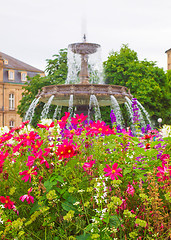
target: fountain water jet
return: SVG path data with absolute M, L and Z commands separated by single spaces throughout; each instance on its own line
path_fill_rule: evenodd
M 111 109 L 113 110 L 116 117 L 116 121 L 118 126 L 119 124 L 121 128 L 123 127 L 122 122 L 123 124 L 123 120 L 122 113 L 120 109 L 120 107 L 115 97 L 112 95 L 111 98 Z
M 48 102 L 44 105 L 43 110 L 41 114 L 41 118 L 40 116 L 41 120 L 43 119 L 46 119 L 49 111 L 49 108 L 54 97 L 54 95 L 53 95 L 49 98 Z
M 84 42 L 71 44 L 68 46 L 69 52 L 68 58 L 72 56 L 72 61 L 68 60 L 68 74 L 66 84 L 62 85 L 52 85 L 43 87 L 41 92 L 36 97 L 41 97 L 41 101 L 46 103 L 51 96 L 54 95 L 52 102 L 52 104 L 60 106 L 65 106 L 69 107 L 70 101 L 70 96 L 73 95 L 73 107 L 75 107 L 78 114 L 83 113 L 86 115 L 88 114 L 89 102 L 92 95 L 96 97 L 99 106 L 111 106 L 111 96 L 115 97 L 118 103 L 125 103 L 125 97 L 132 98 L 132 96 L 125 86 L 101 84 L 103 83 L 102 76 L 102 64 L 93 63 L 93 55 L 98 53 L 100 50 L 100 45 L 93 43 L 86 43 L 86 38 L 84 35 Z M 77 62 L 78 58 L 80 61 L 79 65 Z M 99 81 L 97 85 L 97 78 Z M 92 72 L 89 71 L 93 68 Z M 79 71 L 79 76 L 77 75 Z
M 95 119 L 96 123 L 98 121 L 96 120 L 101 120 L 101 114 L 99 106 L 97 99 L 95 95 L 91 95 L 90 98 L 89 108 L 88 113 L 88 120 L 92 119 L 91 118 L 91 113 L 93 105 L 94 107 L 94 111 L 93 109 L 95 117 Z
M 29 120 L 31 124 L 32 120 L 32 119 L 34 115 L 34 111 L 41 97 L 40 95 L 39 97 L 34 99 L 31 104 L 29 108 L 26 113 L 24 118 L 23 121 Z
M 59 119 L 60 119 L 61 114 L 62 106 L 57 106 L 55 109 L 52 120 L 54 121 L 56 118 Z

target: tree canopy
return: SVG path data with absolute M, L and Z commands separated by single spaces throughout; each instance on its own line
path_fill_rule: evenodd
M 136 52 L 128 47 L 128 45 L 123 45 L 119 52 L 111 52 L 108 58 L 104 63 L 105 75 L 105 83 L 110 84 L 126 86 L 131 92 L 147 110 L 154 121 L 156 122 L 159 117 L 163 119 L 163 123 L 169 124 L 170 114 L 167 110 L 169 108 L 171 99 L 170 92 L 170 73 L 165 73 L 163 69 L 156 66 L 156 62 L 148 61 L 146 59 L 142 61 L 139 60 Z
M 49 85 L 62 84 L 64 84 L 67 76 L 67 49 L 61 49 L 58 54 L 53 55 L 53 59 L 46 59 L 47 63 L 46 70 L 47 76 L 43 77 L 40 77 L 40 75 L 37 75 L 32 78 L 28 77 L 28 81 L 27 82 L 23 87 L 24 91 L 22 94 L 22 98 L 18 107 L 18 112 L 22 118 L 24 116 L 30 105 L 33 100 L 38 93 L 38 91 L 42 89 L 42 87 Z M 40 118 L 41 113 L 44 105 L 44 103 L 40 102 L 39 102 L 37 108 L 36 106 L 35 113 L 33 119 L 33 125 L 37 126 L 36 125 L 37 122 Z M 54 110 L 54 106 L 51 106 L 50 111 L 51 112 L 55 111 Z
M 105 77 L 105 82 L 108 84 L 120 85 L 125 86 L 130 89 L 133 96 L 136 97 L 149 113 L 153 120 L 156 122 L 158 118 L 162 118 L 163 122 L 161 123 L 171 124 L 170 119 L 171 109 L 170 111 L 171 101 L 171 96 L 170 92 L 171 86 L 171 69 L 165 73 L 163 69 L 156 66 L 155 62 L 144 60 L 140 61 L 136 52 L 128 47 L 128 45 L 123 45 L 119 52 L 111 52 L 108 58 L 104 63 Z M 61 49 L 58 54 L 53 55 L 53 59 L 47 59 L 47 63 L 46 70 L 47 76 L 42 78 L 38 75 L 32 78 L 28 78 L 27 84 L 23 87 L 24 90 L 22 99 L 18 108 L 18 112 L 22 118 L 25 114 L 31 103 L 34 99 L 38 92 L 44 86 L 49 85 L 60 84 L 64 84 L 67 77 L 67 49 Z M 40 102 L 36 108 L 33 120 L 33 125 L 37 126 L 36 125 L 42 111 L 44 103 Z M 103 118 L 108 124 L 110 121 L 110 107 L 102 107 L 102 114 Z M 52 116 L 55 106 L 50 106 L 50 112 Z

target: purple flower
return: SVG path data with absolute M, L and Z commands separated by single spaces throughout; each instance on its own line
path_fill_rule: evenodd
M 116 123 L 116 117 L 112 108 L 110 115 L 111 121 L 112 124 Z
M 134 124 L 138 122 L 139 121 L 139 117 L 138 113 L 139 109 L 137 105 L 137 99 L 135 98 L 132 99 L 132 104 L 133 118 L 133 122 Z
M 149 132 L 147 131 L 151 130 L 151 128 L 150 124 L 147 124 L 146 131 Z

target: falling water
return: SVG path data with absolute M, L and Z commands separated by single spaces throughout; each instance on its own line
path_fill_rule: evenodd
M 153 127 L 151 122 L 150 117 L 148 113 L 139 101 L 137 99 L 137 103 L 139 107 L 143 112 L 148 122 L 152 129 L 152 127 Z
M 43 120 L 41 119 L 46 119 L 49 111 L 49 108 L 54 97 L 54 95 L 52 95 L 49 99 L 47 103 L 44 105 L 41 115 L 40 119 Z
M 62 106 L 57 106 L 55 109 L 53 116 L 53 122 L 56 118 L 57 119 L 59 120 L 61 116 L 61 114 Z
M 90 77 L 89 75 L 89 80 L 91 84 L 104 84 L 103 71 L 103 63 L 101 57 L 101 48 L 100 46 L 94 54 L 90 54 L 88 60 L 88 66 Z
M 129 114 L 130 118 L 130 119 L 133 125 L 133 113 L 132 109 L 128 103 L 129 102 L 126 102 L 124 103 Z
M 69 102 L 69 106 L 68 111 L 70 114 L 70 119 L 73 114 L 73 94 L 71 94 L 70 97 Z
M 112 108 L 116 117 L 116 121 L 118 126 L 119 124 L 121 128 L 123 127 L 122 123 L 123 121 L 123 117 L 121 112 L 120 107 L 115 97 L 111 95 L 111 110 Z
M 91 95 L 90 98 L 89 108 L 88 113 L 88 120 L 90 120 L 91 111 L 93 106 L 94 106 L 95 116 L 95 120 L 97 123 L 97 120 L 101 120 L 101 114 L 99 106 L 97 99 L 95 95 Z
M 89 82 L 92 84 L 104 84 L 103 77 L 103 66 L 101 58 L 101 48 L 98 48 L 96 53 L 90 54 L 88 57 L 88 62 L 89 78 Z M 76 54 L 72 52 L 71 47 L 68 47 L 67 61 L 68 69 L 67 80 L 66 78 L 65 84 L 76 84 L 80 83 L 79 74 L 79 73 L 81 69 L 81 58 L 80 54 Z
M 36 107 L 39 101 L 39 99 L 42 97 L 37 97 L 39 98 L 35 98 L 32 102 L 29 108 L 26 113 L 24 118 L 23 121 L 29 120 L 30 122 L 31 123 L 34 113 Z
M 81 69 L 81 56 L 78 54 L 74 54 L 71 49 L 71 47 L 68 47 L 67 59 L 68 71 L 67 78 L 65 82 L 65 84 L 76 84 L 80 82 L 79 77 L 79 73 Z

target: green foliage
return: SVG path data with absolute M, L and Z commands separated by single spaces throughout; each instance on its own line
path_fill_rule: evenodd
M 62 48 L 59 52 L 59 54 L 53 55 L 53 59 L 47 59 L 47 64 L 46 68 L 47 76 L 43 77 L 41 77 L 38 75 L 34 76 L 36 77 L 30 78 L 28 76 L 28 80 L 27 82 L 23 87 L 24 91 L 22 95 L 22 98 L 18 107 L 18 114 L 23 118 L 31 103 L 34 99 L 40 90 L 41 91 L 42 87 L 49 85 L 62 84 L 64 84 L 67 76 L 67 50 Z M 44 104 L 45 103 L 39 102 L 37 108 L 36 106 L 35 112 L 32 123 L 33 126 L 36 126 L 37 122 L 39 121 L 40 117 Z M 50 106 L 49 117 L 52 118 L 54 110 L 55 110 L 55 106 Z
M 129 48 L 128 45 L 123 45 L 118 53 L 113 51 L 109 56 L 108 60 L 104 62 L 106 82 L 108 84 L 120 85 L 125 86 L 130 89 L 133 96 L 137 98 L 146 109 L 149 113 L 155 122 L 160 116 L 163 120 L 163 123 L 169 124 L 170 118 L 169 119 L 170 114 L 169 111 L 165 111 L 171 106 L 171 99 L 170 90 L 171 86 L 170 82 L 171 76 L 170 70 L 166 75 L 162 68 L 157 67 L 155 62 L 147 61 L 146 59 L 142 61 L 138 60 L 137 53 Z
M 102 131 L 107 127 L 100 123 L 95 123 L 94 127 L 88 124 L 84 126 L 79 120 L 75 130 L 71 128 L 71 122 L 68 118 L 60 130 L 56 120 L 54 125 L 50 130 L 39 127 L 30 132 L 26 126 L 11 133 L 0 136 L 0 180 L 1 184 L 0 193 L 0 239 L 20 239 L 63 240 L 76 239 L 80 240 L 105 239 L 151 239 L 155 234 L 158 239 L 168 239 L 170 228 L 170 185 L 170 171 L 171 137 L 162 139 L 160 133 L 155 131 L 155 138 L 146 139 L 145 137 L 133 137 L 126 133 L 117 133 L 114 129 L 110 135 L 108 131 L 102 135 Z M 7 195 L 15 206 L 9 208 L 4 204 L 8 203 Z M 66 136 L 63 132 L 64 127 L 68 130 Z M 148 142 L 151 148 L 145 148 Z M 165 161 L 165 169 L 163 169 L 163 161 Z M 69 140 L 68 133 L 72 134 Z M 68 156 L 71 150 L 73 155 Z M 118 165 L 114 171 L 114 165 Z M 33 201 L 28 202 L 31 197 Z M 109 169 L 105 170 L 108 165 Z

